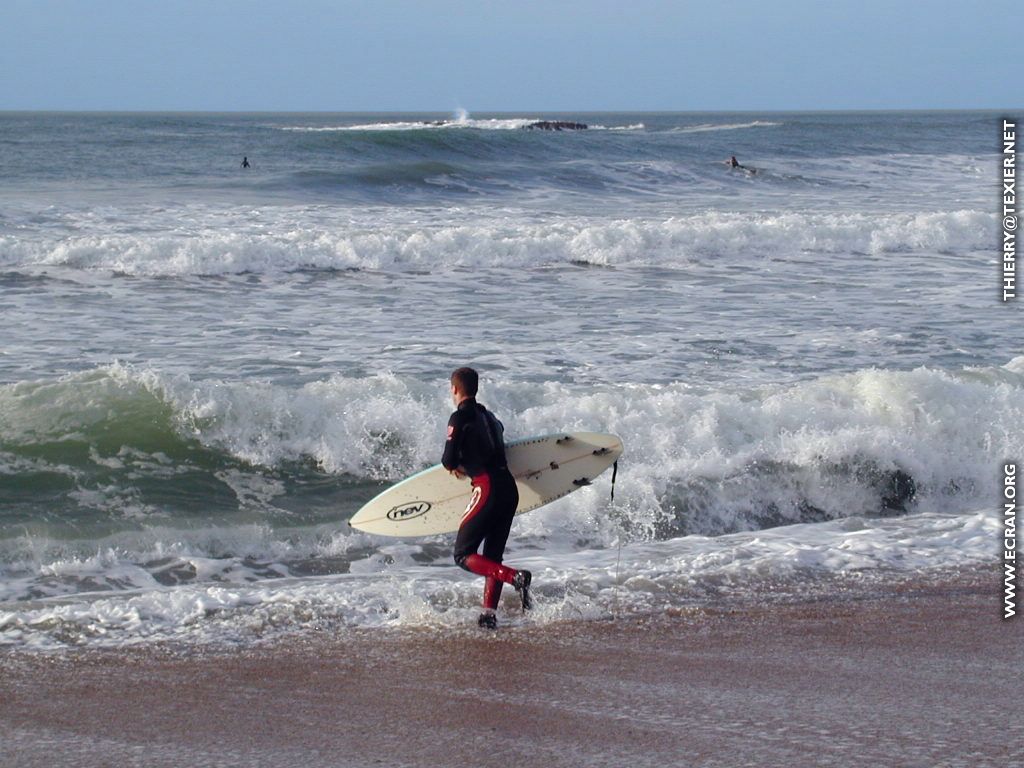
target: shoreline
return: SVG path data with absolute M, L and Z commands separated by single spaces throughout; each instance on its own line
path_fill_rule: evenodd
M 991 766 L 1009 763 L 1024 732 L 1015 715 L 1017 658 L 1024 634 L 1018 621 L 1001 622 L 997 585 L 983 569 L 941 582 L 897 585 L 886 593 L 756 605 L 709 606 L 697 612 L 515 628 L 490 634 L 468 629 L 454 632 L 354 630 L 239 650 L 145 648 L 49 654 L 0 654 L 0 740 L 9 765 L 242 766 L 321 766 L 501 764 L 528 766 L 782 765 L 795 766 L 852 765 Z

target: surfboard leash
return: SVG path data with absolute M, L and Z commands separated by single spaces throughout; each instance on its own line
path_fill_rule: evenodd
M 617 538 L 617 551 L 615 571 L 614 603 L 613 614 L 616 620 L 619 620 L 620 611 L 619 599 L 620 601 L 619 589 L 620 585 L 619 581 L 622 541 L 622 532 L 621 529 Z M 617 474 L 618 460 L 613 461 L 613 472 L 611 480 L 610 503 L 611 507 L 614 503 L 614 493 Z

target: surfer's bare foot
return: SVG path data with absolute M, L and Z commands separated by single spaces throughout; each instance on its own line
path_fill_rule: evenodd
M 488 610 L 482 613 L 481 613 L 478 619 L 478 625 L 482 628 L 493 630 L 497 630 L 497 621 L 495 613 L 492 611 Z
M 530 592 L 530 586 L 532 579 L 532 573 L 527 570 L 519 570 L 513 580 L 512 585 L 519 594 L 522 601 L 522 606 L 524 611 L 531 610 L 533 606 L 532 599 Z

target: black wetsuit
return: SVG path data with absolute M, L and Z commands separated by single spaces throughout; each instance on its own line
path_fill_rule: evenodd
M 503 427 L 500 421 L 472 397 L 462 401 L 449 419 L 447 439 L 442 459 L 443 466 L 448 470 L 459 469 L 472 479 L 473 493 L 459 529 L 454 549 L 454 559 L 460 567 L 488 578 L 484 604 L 497 603 L 501 582 L 511 583 L 517 571 L 501 565 L 513 518 L 519 498 L 515 481 L 507 466 L 503 438 Z M 476 554 L 482 543 L 482 554 Z

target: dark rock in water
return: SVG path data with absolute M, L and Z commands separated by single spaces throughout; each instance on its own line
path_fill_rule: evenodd
M 909 503 L 913 501 L 917 490 L 913 477 L 900 468 L 890 474 L 883 490 L 882 505 L 884 510 L 896 512 L 905 512 Z
M 524 129 L 533 130 L 559 131 L 564 130 L 585 130 L 589 127 L 586 124 L 568 121 L 554 121 L 542 120 L 522 126 Z

